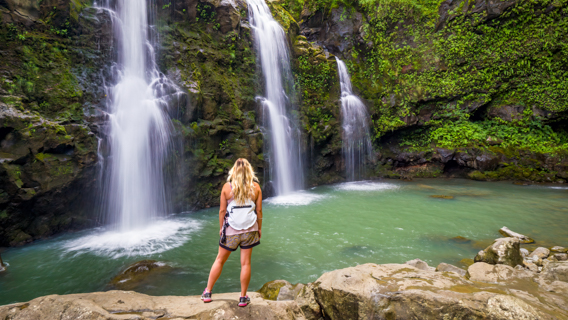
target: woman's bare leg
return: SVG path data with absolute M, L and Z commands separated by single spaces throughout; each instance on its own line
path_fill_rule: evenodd
M 214 263 L 211 268 L 208 280 L 207 289 L 208 293 L 212 291 L 213 287 L 220 276 L 223 268 L 224 263 L 226 262 L 231 253 L 232 252 L 221 247 L 219 247 L 219 251 Z
M 241 249 L 241 273 L 240 277 L 241 283 L 241 296 L 246 296 L 246 295 L 250 281 L 251 275 L 251 262 L 252 248 L 248 249 Z

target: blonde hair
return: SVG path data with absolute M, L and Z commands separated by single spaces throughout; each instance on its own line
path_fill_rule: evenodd
M 240 158 L 236 160 L 234 166 L 230 170 L 228 176 L 227 181 L 231 183 L 233 195 L 234 199 L 238 205 L 243 205 L 247 200 L 251 199 L 254 195 L 254 189 L 255 189 L 253 181 L 259 182 L 250 164 L 245 158 Z

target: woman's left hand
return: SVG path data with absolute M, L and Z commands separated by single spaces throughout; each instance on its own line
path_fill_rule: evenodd
M 219 235 L 221 238 L 222 234 L 223 229 L 221 228 L 219 232 Z

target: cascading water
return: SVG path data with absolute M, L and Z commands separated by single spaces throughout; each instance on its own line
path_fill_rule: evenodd
M 116 4 L 117 17 L 114 21 L 115 34 L 118 47 L 117 84 L 109 90 L 107 144 L 109 156 L 105 164 L 103 182 L 103 206 L 107 222 L 122 232 L 146 226 L 155 218 L 170 211 L 165 190 L 164 165 L 170 142 L 171 122 L 167 112 L 168 100 L 175 88 L 156 68 L 153 47 L 149 39 L 147 4 L 145 0 L 119 0 Z
M 370 158 L 372 151 L 372 146 L 370 137 L 369 124 L 370 118 L 366 107 L 360 99 L 352 93 L 352 87 L 348 71 L 345 63 L 336 57 L 341 89 L 341 104 L 343 136 L 343 151 L 345 162 L 347 180 L 351 181 L 364 178 L 365 162 Z
M 147 255 L 165 251 L 182 245 L 190 239 L 192 233 L 202 226 L 194 220 L 177 218 L 159 219 L 172 210 L 168 198 L 173 180 L 171 176 L 177 176 L 176 168 L 180 162 L 173 151 L 176 146 L 170 114 L 175 114 L 173 107 L 178 106 L 184 94 L 157 69 L 148 20 L 153 14 L 147 15 L 147 4 L 145 0 L 118 0 L 114 9 L 107 4 L 98 9 L 110 13 L 115 31 L 115 42 L 117 46 L 117 64 L 112 68 L 116 85 L 106 88 L 108 121 L 99 144 L 99 158 L 101 169 L 101 213 L 108 227 L 92 230 L 82 237 L 66 243 L 63 247 L 68 251 L 78 253 L 90 253 L 117 258 L 123 256 Z
M 265 96 L 261 100 L 265 116 L 265 123 L 268 123 L 271 139 L 269 159 L 270 167 L 270 175 L 276 195 L 283 195 L 299 189 L 303 188 L 303 172 L 300 145 L 300 130 L 287 110 L 291 107 L 286 91 L 286 87 L 291 88 L 293 83 L 290 67 L 289 50 L 286 36 L 284 30 L 273 18 L 269 8 L 263 0 L 248 0 L 249 18 L 254 34 L 256 48 L 261 66 L 265 84 Z

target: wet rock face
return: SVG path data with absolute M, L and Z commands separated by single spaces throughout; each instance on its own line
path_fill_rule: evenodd
M 500 238 L 495 240 L 493 244 L 478 253 L 474 259 L 475 262 L 484 262 L 490 264 L 502 264 L 514 267 L 523 263 L 523 259 L 520 253 L 520 244 L 519 239 L 515 238 Z
M 4 63 L 0 64 L 0 71 L 4 81 L 0 82 L 0 188 L 0 246 L 19 245 L 67 230 L 93 226 L 93 205 L 90 201 L 94 198 L 97 156 L 97 133 L 101 124 L 97 110 L 105 100 L 104 84 L 110 77 L 108 67 L 112 60 L 112 27 L 110 15 L 107 11 L 91 8 L 83 9 L 82 2 L 56 1 L 42 1 L 39 9 L 34 7 L 39 1 L 31 4 L 39 13 L 21 16 L 23 8 L 32 2 L 5 0 L 0 31 L 0 49 Z M 36 19 L 44 19 L 47 15 L 51 17 L 46 25 L 37 23 Z M 60 23 L 69 22 L 63 37 Z M 28 35 L 18 39 L 16 34 Z M 8 22 L 12 26 L 6 29 Z
M 300 32 L 310 41 L 323 44 L 324 48 L 335 54 L 339 54 L 343 52 L 347 52 L 352 48 L 354 40 L 359 40 L 359 31 L 362 25 L 363 19 L 363 15 L 359 12 L 352 12 L 350 8 L 340 6 L 331 10 L 329 14 L 323 10 L 319 10 L 314 13 L 305 10 L 302 16 L 303 22 L 300 27 Z

